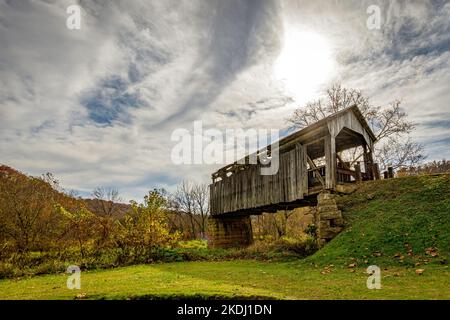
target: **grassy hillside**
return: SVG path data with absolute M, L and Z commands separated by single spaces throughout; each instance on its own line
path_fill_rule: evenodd
M 360 265 L 402 265 L 415 266 L 431 263 L 446 264 L 450 246 L 450 174 L 441 174 L 437 175 L 417 176 L 386 180 L 365 182 L 355 193 L 338 198 L 338 203 L 343 213 L 347 225 L 345 230 L 322 249 L 306 260 L 322 265 L 326 264 L 347 265 L 353 263 Z

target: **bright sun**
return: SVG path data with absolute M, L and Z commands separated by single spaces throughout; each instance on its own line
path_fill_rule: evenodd
M 334 62 L 332 58 L 330 46 L 326 40 L 320 35 L 314 32 L 308 31 L 301 31 L 293 29 L 288 29 L 284 36 L 283 47 L 280 54 L 275 62 L 274 69 L 275 75 L 278 80 L 282 81 L 286 90 L 295 98 L 297 102 L 305 102 L 312 97 L 318 88 L 331 74 L 334 68 Z

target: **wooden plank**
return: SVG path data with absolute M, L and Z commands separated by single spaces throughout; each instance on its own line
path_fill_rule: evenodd
M 355 179 L 357 183 L 360 183 L 362 181 L 361 168 L 359 163 L 355 164 Z
M 351 170 L 349 166 L 341 159 L 338 153 L 336 153 L 336 156 L 339 161 L 343 166 L 346 170 Z
M 327 189 L 333 189 L 335 188 L 336 180 L 336 163 L 335 140 L 335 136 L 331 134 L 325 138 L 325 153 L 326 169 L 325 173 L 326 175 L 325 184 Z
M 319 180 L 322 185 L 325 186 L 325 182 L 322 177 L 319 170 L 315 164 L 310 158 L 311 157 L 307 156 L 307 160 L 310 166 L 314 171 L 314 173 L 315 177 Z
M 295 201 L 297 198 L 297 185 L 296 181 L 297 181 L 296 161 L 297 156 L 296 155 L 297 151 L 298 150 L 294 149 L 291 151 L 290 162 L 289 160 L 290 168 L 290 189 L 291 187 L 290 194 L 290 201 Z
M 356 172 L 352 170 L 343 169 L 341 168 L 337 168 L 336 171 L 341 174 L 345 174 L 353 176 L 357 175 L 356 174 Z

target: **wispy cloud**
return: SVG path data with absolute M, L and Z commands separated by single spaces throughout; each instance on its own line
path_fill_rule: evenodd
M 285 119 L 298 103 L 273 75 L 273 65 L 282 48 L 286 28 L 303 28 L 323 35 L 329 42 L 337 68 L 321 88 L 336 81 L 361 89 L 377 104 L 383 104 L 400 97 L 412 119 L 419 123 L 415 138 L 424 143 L 431 158 L 449 157 L 450 81 L 450 4 L 443 1 L 350 1 L 346 2 L 314 1 L 110 1 L 79 1 L 82 11 L 82 30 L 68 30 L 65 25 L 66 9 L 73 1 L 0 1 L 0 161 L 32 174 L 51 171 L 61 178 L 63 185 L 86 194 L 98 185 L 117 186 L 126 197 L 141 197 L 150 187 L 161 186 L 170 188 L 183 179 L 194 179 L 208 182 L 213 166 L 174 166 L 169 159 L 173 143 L 169 138 L 174 128 L 192 129 L 193 120 L 203 120 L 204 126 L 220 128 L 236 127 L 285 128 Z M 367 30 L 367 6 L 377 3 L 382 10 L 382 26 L 380 30 Z

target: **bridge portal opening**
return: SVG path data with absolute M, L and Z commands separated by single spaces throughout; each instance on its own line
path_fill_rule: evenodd
M 337 175 L 336 179 L 338 183 L 351 183 L 358 182 L 358 180 L 369 180 L 373 179 L 373 163 L 371 151 L 363 135 L 348 128 L 344 127 L 335 138 L 336 150 L 336 159 L 337 163 L 336 170 Z

